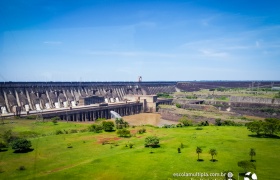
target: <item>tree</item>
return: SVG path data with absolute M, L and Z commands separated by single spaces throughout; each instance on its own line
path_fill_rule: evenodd
M 125 128 L 128 128 L 129 127 L 129 123 L 125 121 L 124 123 L 123 123 Z
M 209 153 L 212 157 L 212 160 L 210 161 L 214 161 L 213 157 L 217 155 L 217 153 L 216 149 L 211 149 L 210 148 Z
M 156 136 L 150 136 L 146 138 L 145 141 L 145 146 L 148 147 L 158 147 L 159 145 L 159 138 Z
M 118 129 L 120 123 L 119 118 L 116 118 L 115 122 L 116 124 L 116 128 Z
M 30 140 L 29 142 L 28 140 L 23 138 L 21 138 L 14 140 L 12 143 L 12 149 L 16 150 L 14 151 L 23 152 L 29 150 L 32 145 Z
M 249 161 L 239 161 L 238 164 L 238 166 L 244 169 L 244 172 L 248 172 L 250 170 L 256 170 L 256 168 L 255 164 Z
M 249 154 L 251 157 L 251 162 L 255 161 L 253 160 L 253 156 L 256 156 L 256 152 L 255 149 L 251 148 Z
M 111 121 L 103 121 L 102 124 L 104 130 L 107 131 L 113 131 L 114 127 L 114 123 Z
M 122 118 L 116 118 L 115 122 L 116 124 L 116 129 L 120 129 L 129 127 L 129 123 L 124 121 Z
M 275 118 L 266 118 L 265 121 L 264 126 L 264 130 L 265 134 L 273 135 L 279 131 L 280 131 L 280 120 Z
M 266 118 L 265 121 L 257 121 L 251 122 L 246 124 L 248 130 L 252 131 L 250 132 L 256 132 L 258 136 L 259 135 L 263 132 L 266 135 L 270 135 L 270 136 L 274 135 L 280 131 L 280 120 L 275 118 Z
M 198 162 L 199 160 L 199 154 L 202 153 L 202 148 L 201 147 L 197 147 L 196 150 L 197 155 L 198 153 Z
M 263 132 L 263 122 L 261 121 L 254 121 L 246 124 L 248 131 L 249 129 L 252 133 L 253 132 L 257 133 L 257 135 L 260 135 L 261 132 Z

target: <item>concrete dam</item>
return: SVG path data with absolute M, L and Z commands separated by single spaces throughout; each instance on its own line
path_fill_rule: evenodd
M 57 116 L 64 120 L 77 121 L 93 121 L 99 118 L 103 118 L 110 119 L 110 111 L 114 111 L 122 116 L 146 112 L 155 112 L 158 104 L 171 104 L 173 99 L 158 99 L 156 93 L 172 93 L 178 91 L 196 91 L 202 89 L 208 89 L 221 87 L 226 88 L 234 88 L 238 87 L 247 88 L 263 87 L 267 88 L 275 86 L 280 88 L 280 82 L 261 81 L 257 82 L 247 81 L 191 81 L 185 82 L 167 81 L 142 82 L 0 82 L 0 117 L 16 116 L 41 115 L 45 118 L 49 118 Z
M 80 120 L 78 121 L 93 120 L 99 118 L 110 118 L 110 111 L 114 111 L 122 115 L 128 115 L 138 113 L 145 111 L 149 108 L 149 102 L 154 101 L 153 103 L 171 103 L 171 101 L 153 99 L 153 95 L 162 92 L 171 93 L 176 91 L 176 82 L 4 82 L 0 82 L 0 105 L 1 111 L 0 113 L 2 117 L 16 115 L 42 114 L 45 118 L 57 116 L 67 120 Z M 137 98 L 132 98 L 132 96 L 139 97 Z

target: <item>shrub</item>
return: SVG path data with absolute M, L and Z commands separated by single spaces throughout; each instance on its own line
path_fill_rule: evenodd
M 131 135 L 129 130 L 125 129 L 119 129 L 117 132 L 117 134 L 121 137 L 130 137 Z
M 222 119 L 219 118 L 215 119 L 215 125 L 217 126 L 221 126 L 222 124 L 221 120 Z
M 156 95 L 160 98 L 173 98 L 170 94 L 166 93 L 159 93 Z
M 61 118 L 57 116 L 50 119 L 53 121 L 54 120 L 59 121 L 57 120 L 61 120 Z
M 180 123 L 179 123 L 175 126 L 177 127 L 181 127 L 184 126 Z
M 184 126 L 192 126 L 192 124 L 193 124 L 191 120 L 188 120 L 186 116 L 183 116 L 183 117 L 179 119 L 179 122 Z
M 61 120 L 60 117 L 56 116 L 56 117 L 51 118 L 51 120 L 55 126 L 58 122 L 58 120 Z
M 114 127 L 114 123 L 111 121 L 103 121 L 102 124 L 104 130 L 107 131 L 113 131 Z
M 244 169 L 244 172 L 247 172 L 252 170 L 256 170 L 256 168 L 255 164 L 249 161 L 243 160 L 245 161 L 240 161 L 238 162 L 238 166 Z
M 222 122 L 222 126 L 242 126 L 242 124 L 241 123 L 237 123 L 233 121 L 228 120 L 224 120 L 226 121 Z
M 176 107 L 179 108 L 183 107 L 181 105 L 181 104 L 176 103 Z
M 198 126 L 209 126 L 209 125 L 208 121 L 203 122 L 203 121 L 199 123 Z
M 129 143 L 129 147 L 131 148 L 135 145 L 133 143 Z
M 21 138 L 19 139 L 18 139 L 12 142 L 12 149 L 14 149 L 14 150 L 19 152 L 23 152 L 30 149 L 31 145 L 32 147 L 31 141 L 26 140 L 28 139 Z
M 79 131 L 75 129 L 71 129 L 70 132 L 71 133 L 77 133 Z
M 95 124 L 91 124 L 93 125 L 89 126 L 88 130 L 91 132 L 99 133 L 102 132 L 103 128 L 103 126 L 101 125 Z
M 25 166 L 19 166 L 18 170 L 23 171 L 21 170 L 26 170 Z
M 79 130 L 79 132 L 87 132 L 89 130 L 87 129 L 83 129 Z
M 178 153 L 181 153 L 181 149 L 179 147 L 178 149 Z
M 197 99 L 197 97 L 195 96 L 190 96 L 188 95 L 184 98 L 189 99 Z
M 138 131 L 139 134 L 142 134 L 146 132 L 146 129 L 144 128 L 140 129 Z
M 197 127 L 196 130 L 203 130 L 203 128 L 201 127 Z
M 59 130 L 56 130 L 55 134 L 57 135 L 62 134 L 63 134 L 63 131 Z
M 30 115 L 25 117 L 27 118 L 25 119 L 36 119 L 38 117 L 35 115 Z
M 5 132 L 1 135 L 4 142 L 4 143 L 8 144 L 12 142 L 17 139 L 18 139 L 20 138 L 11 131 L 13 130 L 5 130 L 7 131 L 3 131 Z
M 52 121 L 55 126 L 57 124 L 57 120 L 53 119 Z
M 1 142 L 0 140 L 0 152 L 3 148 L 4 149 L 8 147 L 6 143 L 5 142 Z
M 146 138 L 145 141 L 145 146 L 148 147 L 158 147 L 159 145 L 159 138 L 156 136 L 150 136 Z
M 166 128 L 170 128 L 170 125 L 165 124 L 161 127 Z

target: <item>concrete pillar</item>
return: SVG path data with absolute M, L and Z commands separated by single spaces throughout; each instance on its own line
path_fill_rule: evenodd
M 6 92 L 4 91 L 3 90 L 5 100 L 6 106 L 8 112 L 12 112 L 11 111 L 9 103 Z
M 21 107 L 21 103 L 19 99 L 18 93 L 15 89 L 15 95 L 18 106 Z
M 96 111 L 94 111 L 93 114 L 93 121 L 97 120 L 96 119 Z
M 26 88 L 26 96 L 29 103 L 29 107 L 30 109 L 34 109 L 34 108 L 31 101 L 28 90 Z
M 100 117 L 100 111 L 97 111 L 96 116 L 97 116 L 96 119 L 99 119 Z

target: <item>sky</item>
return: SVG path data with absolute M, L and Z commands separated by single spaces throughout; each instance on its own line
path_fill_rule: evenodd
M 268 0 L 264 1 L 252 0 L 163 0 L 159 1 L 115 0 L 62 0 L 58 1 L 42 0 L 0 0 L 0 81 L 138 81 L 138 76 L 142 76 L 142 81 L 181 81 L 204 80 L 280 80 L 280 1 Z

